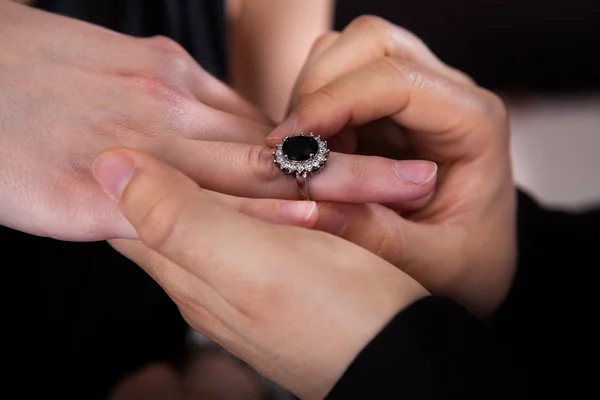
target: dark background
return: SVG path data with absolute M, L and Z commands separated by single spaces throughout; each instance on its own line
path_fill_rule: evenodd
M 538 0 L 436 0 L 401 1 L 389 0 L 338 0 L 336 23 L 336 29 L 341 29 L 356 16 L 367 13 L 381 16 L 417 34 L 443 61 L 469 74 L 481 85 L 494 90 L 516 92 L 540 92 L 549 93 L 582 92 L 600 89 L 600 65 L 597 54 L 600 50 L 600 0 L 544 1 Z

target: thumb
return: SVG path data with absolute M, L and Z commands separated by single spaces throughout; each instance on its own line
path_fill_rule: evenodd
M 273 207 L 249 207 L 243 203 L 217 198 L 214 193 L 200 189 L 190 178 L 168 165 L 140 151 L 128 148 L 117 148 L 105 151 L 96 159 L 93 168 L 95 178 L 109 195 L 118 203 L 120 211 L 133 227 L 139 238 L 146 246 L 197 276 L 210 280 L 211 265 L 198 261 L 210 259 L 214 263 L 233 266 L 244 265 L 244 255 L 252 251 L 262 254 L 261 247 L 275 246 L 261 240 L 267 231 L 273 230 L 270 224 L 264 223 L 241 213 L 234 207 L 242 207 L 250 212 L 263 212 Z M 301 207 L 316 208 L 309 202 L 297 202 Z
M 140 168 L 134 166 L 136 160 L 146 167 L 150 167 L 150 171 L 159 172 L 157 183 L 164 183 L 166 187 L 173 184 L 181 190 L 191 193 L 200 192 L 198 185 L 183 174 L 169 166 L 151 158 L 147 155 L 130 149 L 121 148 L 108 151 L 99 156 L 94 166 L 94 175 L 104 189 L 114 200 L 118 201 L 124 189 L 123 185 L 127 185 L 131 178 L 131 168 Z M 310 228 L 316 223 L 318 212 L 316 203 L 308 201 L 296 201 L 264 198 L 256 199 L 232 196 L 212 191 L 201 190 L 213 200 L 229 209 L 272 223 L 299 226 Z M 138 234 L 127 219 L 115 209 L 113 225 L 114 233 L 110 238 L 139 239 Z

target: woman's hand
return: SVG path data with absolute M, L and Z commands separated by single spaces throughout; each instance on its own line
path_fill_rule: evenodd
M 284 386 L 302 398 L 315 399 L 326 395 L 362 348 L 401 310 L 427 294 L 424 288 L 395 267 L 358 246 L 323 232 L 267 223 L 243 214 L 199 187 L 182 173 L 134 149 L 118 148 L 102 153 L 94 164 L 94 175 L 105 191 L 119 201 L 119 209 L 135 228 L 141 241 L 119 240 L 111 242 L 115 248 L 144 268 L 165 290 L 176 303 L 191 326 L 222 345 L 266 376 Z
M 343 213 L 348 221 L 341 236 L 370 250 L 401 268 L 435 294 L 452 297 L 478 315 L 487 316 L 498 306 L 509 288 L 515 264 L 515 200 L 509 155 L 509 131 L 505 107 L 498 97 L 479 87 L 469 78 L 439 61 L 421 41 L 407 31 L 377 17 L 360 17 L 340 33 L 330 33 L 317 42 L 297 83 L 290 117 L 269 136 L 271 144 L 294 130 L 314 131 L 326 138 L 333 137 L 341 151 L 400 157 L 412 156 L 436 162 L 440 167 L 435 196 L 414 203 L 415 208 L 426 207 L 399 217 L 393 209 L 377 205 L 359 207 L 339 204 L 327 206 L 326 210 L 336 209 L 336 219 Z M 327 214 L 322 212 L 319 218 L 326 220 Z
M 106 198 L 90 173 L 92 161 L 100 151 L 110 146 L 123 145 L 139 148 L 166 161 L 211 190 L 238 196 L 297 199 L 298 193 L 295 181 L 284 175 L 273 164 L 272 150 L 265 146 L 264 139 L 271 129 L 270 121 L 226 86 L 202 69 L 179 45 L 167 38 L 133 38 L 82 22 L 8 2 L 0 3 L 0 224 L 29 233 L 73 241 L 135 236 L 135 231 Z M 352 202 L 415 199 L 432 190 L 434 181 L 424 185 L 409 185 L 397 177 L 388 160 L 333 154 L 327 172 L 311 181 L 312 196 L 319 200 L 339 201 L 348 199 Z M 360 171 L 362 178 L 361 182 L 351 181 L 352 171 Z

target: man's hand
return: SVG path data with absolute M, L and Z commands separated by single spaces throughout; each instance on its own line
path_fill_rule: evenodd
M 341 235 L 381 256 L 404 270 L 435 294 L 452 297 L 478 315 L 487 316 L 494 311 L 508 291 L 513 273 L 515 258 L 515 200 L 509 155 L 509 135 L 506 111 L 500 98 L 474 84 L 471 79 L 439 61 L 422 42 L 410 33 L 382 19 L 368 16 L 356 19 L 341 34 L 333 32 L 318 40 L 297 83 L 290 117 L 269 136 L 271 145 L 294 129 L 319 132 L 326 139 L 334 136 L 341 151 L 401 157 L 407 154 L 436 162 L 440 170 L 434 198 L 424 198 L 413 204 L 418 211 L 397 215 L 396 211 L 379 205 L 355 206 L 336 204 L 327 206 L 319 217 L 328 225 L 326 213 L 346 216 L 347 223 Z

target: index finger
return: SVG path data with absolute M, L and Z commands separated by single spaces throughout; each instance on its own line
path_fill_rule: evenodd
M 345 28 L 341 34 L 330 33 L 324 36 L 322 40 L 317 43 L 317 50 L 311 55 L 300 73 L 291 102 L 292 107 L 296 106 L 302 96 L 311 93 L 351 72 L 387 56 L 393 57 L 424 66 L 450 78 L 462 81 L 471 80 L 466 75 L 446 65 L 416 36 L 410 32 L 380 17 L 366 15 L 356 18 Z
M 392 118 L 396 123 L 410 131 L 413 144 L 419 148 L 427 151 L 423 154 L 428 159 L 442 161 L 456 155 L 464 156 L 465 150 L 475 155 L 482 151 L 500 124 L 505 124 L 505 109 L 500 99 L 478 87 L 459 83 L 420 65 L 407 63 L 392 57 L 386 57 L 347 75 L 302 98 L 300 104 L 292 112 L 287 120 L 276 128 L 267 138 L 268 145 L 273 145 L 291 132 L 302 130 L 329 138 L 347 126 L 358 126 L 387 117 Z M 463 140 L 469 134 L 470 146 L 463 146 Z

